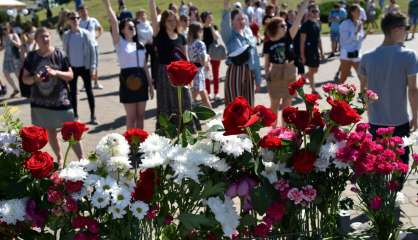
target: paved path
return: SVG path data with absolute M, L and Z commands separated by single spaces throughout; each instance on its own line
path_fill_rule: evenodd
M 90 130 L 83 142 L 84 149 L 88 152 L 94 150 L 96 144 L 101 137 L 111 132 L 123 133 L 125 129 L 125 114 L 123 106 L 119 103 L 118 90 L 119 83 L 118 78 L 119 67 L 109 33 L 105 33 L 99 40 L 100 45 L 99 70 L 100 81 L 104 88 L 103 90 L 94 90 L 96 101 L 96 114 L 100 124 L 97 126 L 89 126 Z M 409 180 L 404 189 L 404 193 L 408 198 L 408 202 L 402 206 L 402 210 L 407 214 L 401 219 L 406 225 L 418 227 L 418 210 L 417 195 L 418 189 L 416 181 L 418 177 L 414 175 Z M 323 83 L 332 81 L 339 64 L 338 59 L 332 59 L 321 65 L 317 77 L 317 83 L 318 91 L 321 92 L 320 87 Z M 26 99 L 22 98 L 6 100 L 8 104 L 19 108 L 18 117 L 22 120 L 24 124 L 30 124 L 30 108 Z M 155 128 L 156 104 L 155 98 L 147 103 L 145 130 L 153 132 Z M 83 91 L 79 95 L 79 115 L 81 121 L 88 121 L 90 115 L 86 95 Z M 366 39 L 363 49 L 372 49 L 379 45 L 383 39 L 383 35 L 371 35 Z M 263 92 L 256 94 L 256 104 L 260 104 L 269 105 L 269 100 L 264 82 Z M 418 41 L 407 42 L 406 45 L 418 51 Z M 329 37 L 324 37 L 324 43 L 325 51 L 329 52 Z M 224 105 L 220 103 L 215 103 L 216 111 L 223 111 Z M 356 76 L 349 78 L 349 81 L 358 84 L 358 78 Z M 61 45 L 59 39 L 55 34 L 54 38 L 57 47 Z M 221 76 L 225 75 L 226 68 L 223 64 L 221 70 Z M 223 81 L 220 87 L 221 96 L 223 96 Z M 79 88 L 82 88 L 82 81 L 79 79 Z M 325 106 L 324 100 L 322 100 L 320 106 Z M 1 53 L 0 62 L 3 62 L 3 57 Z M 299 104 L 296 100 L 295 104 Z

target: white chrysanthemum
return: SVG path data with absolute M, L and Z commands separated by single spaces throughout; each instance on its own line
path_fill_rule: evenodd
M 268 162 L 273 162 L 275 159 L 275 153 L 272 151 L 268 149 L 262 148 L 261 149 L 261 153 L 263 160 L 263 161 Z
M 74 161 L 70 162 L 68 166 L 71 167 L 80 167 L 84 169 L 85 171 L 89 172 L 96 171 L 97 169 L 97 163 L 95 162 L 93 162 L 87 159 L 81 159 L 78 161 Z
M 265 168 L 264 169 L 261 173 L 262 176 L 266 177 L 269 181 L 269 182 L 273 184 L 274 183 L 278 181 L 277 173 L 278 169 L 278 165 L 273 162 L 269 162 L 263 161 L 262 162 Z
M 19 221 L 24 221 L 25 219 L 27 198 L 22 198 L 24 199 L 15 199 L 0 201 L 0 221 L 5 222 L 5 223 L 14 225 L 15 224 Z
M 112 215 L 112 218 L 115 219 L 119 219 L 123 218 L 126 213 L 126 210 L 124 209 L 118 208 L 117 206 L 113 206 L 113 205 L 108 208 L 109 213 L 113 214 Z
M 17 133 L 10 133 L 2 132 L 4 133 L 0 133 L 0 150 L 6 153 L 7 154 L 12 154 L 18 156 L 20 155 L 21 151 L 21 150 Z
M 210 153 L 212 151 L 206 151 L 206 150 L 201 148 L 200 149 L 198 145 L 193 145 L 187 154 L 189 158 L 200 164 L 214 169 L 217 171 L 221 172 L 225 172 L 229 170 L 229 167 L 225 161 L 225 160 L 221 159 L 217 156 Z
M 102 179 L 102 177 L 94 174 L 88 174 L 85 180 L 84 181 L 84 186 L 88 188 L 89 187 L 93 187 L 95 186 L 97 181 L 101 179 Z
M 91 194 L 91 190 L 90 192 L 83 184 L 83 186 L 79 192 L 73 193 L 71 195 L 72 198 L 76 200 L 80 200 L 85 197 L 87 197 Z
M 141 158 L 141 162 L 140 167 L 147 169 L 150 168 L 154 168 L 159 166 L 163 166 L 167 164 L 168 162 L 168 160 L 166 156 L 161 153 L 157 152 L 153 153 L 147 154 L 143 154 Z
M 341 161 L 337 159 L 335 159 L 333 163 L 337 169 L 346 169 L 350 167 L 350 165 Z
M 398 192 L 396 196 L 395 204 L 397 207 L 401 207 L 399 206 L 407 203 L 408 203 L 408 201 L 405 195 L 406 194 L 401 193 L 403 192 Z
M 117 181 L 111 177 L 109 176 L 105 177 L 107 178 L 101 178 L 96 181 L 95 186 L 96 190 L 102 191 L 105 192 L 109 192 L 112 190 L 110 189 L 117 188 L 118 186 Z
M 132 213 L 138 220 L 142 220 L 148 212 L 149 208 L 148 204 L 145 203 L 141 201 L 136 201 L 130 205 L 130 209 Z
M 213 119 L 208 122 L 206 124 L 207 129 L 211 129 L 212 127 L 217 126 L 221 127 L 223 129 L 224 127 L 222 121 L 219 119 Z
M 145 141 L 141 143 L 139 148 L 141 152 L 146 153 L 153 153 L 157 152 L 164 153 L 168 151 L 170 149 L 171 145 L 171 140 L 165 137 L 160 136 L 156 134 L 151 134 Z
M 78 166 L 67 166 L 67 167 L 61 170 L 59 174 L 59 177 L 65 180 L 70 181 L 82 181 L 86 178 L 88 174 L 82 167 Z
M 112 158 L 110 157 L 121 156 L 128 156 L 130 151 L 130 147 L 124 136 L 123 136 L 119 134 L 113 133 L 108 135 L 107 135 L 101 139 L 96 147 L 96 153 L 99 158 L 99 162 L 103 165 Z
M 126 156 L 113 156 L 115 157 L 111 157 L 109 161 L 107 163 L 107 169 L 111 172 L 123 172 L 130 171 L 128 170 L 132 167 L 131 165 L 128 157 Z
M 119 187 L 114 187 L 110 189 L 111 200 L 112 204 L 122 209 L 129 205 L 131 198 L 131 192 L 129 192 L 127 188 L 118 186 Z
M 314 167 L 315 165 L 317 171 L 326 171 L 326 170 L 329 166 L 331 164 L 331 160 L 335 159 L 337 150 L 337 146 L 335 143 L 331 142 L 327 142 L 326 144 L 322 145 L 319 153 L 319 157 L 314 164 Z
M 94 207 L 101 209 L 106 207 L 110 204 L 110 200 L 111 198 L 109 193 L 108 192 L 100 191 L 96 190 L 91 199 L 91 201 Z
M 242 137 L 235 135 L 231 136 L 225 136 L 224 142 L 222 142 L 221 150 L 225 153 L 231 155 L 235 157 L 238 157 L 242 155 L 245 151 L 250 152 L 251 152 L 253 146 L 251 140 L 246 137 Z
M 136 186 L 136 183 L 133 177 L 120 176 L 119 179 L 119 185 L 126 188 L 129 192 L 133 192 Z
M 209 207 L 214 214 L 215 215 L 215 219 L 221 224 L 224 234 L 224 236 L 229 237 L 237 231 L 238 230 L 236 230 L 239 224 L 239 216 L 236 212 L 233 202 L 229 197 L 225 196 L 225 200 L 224 202 L 218 197 L 214 197 L 207 199 L 207 203 Z

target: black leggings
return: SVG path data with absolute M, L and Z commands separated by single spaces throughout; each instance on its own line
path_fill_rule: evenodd
M 92 87 L 91 79 L 90 70 L 83 67 L 74 67 L 72 68 L 74 76 L 73 79 L 69 84 L 70 86 L 70 100 L 72 104 L 74 111 L 75 117 L 78 118 L 77 101 L 77 93 L 78 91 L 77 86 L 77 82 L 79 75 L 82 78 L 87 96 L 91 114 L 91 118 L 95 116 L 95 102 Z

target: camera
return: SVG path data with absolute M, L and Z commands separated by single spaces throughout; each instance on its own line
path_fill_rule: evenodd
M 49 75 L 47 70 L 46 67 L 42 67 L 39 72 L 38 74 L 39 74 L 42 81 L 48 81 L 49 79 Z

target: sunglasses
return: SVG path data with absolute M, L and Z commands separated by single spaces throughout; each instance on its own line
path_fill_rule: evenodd
M 128 30 L 133 31 L 134 31 L 134 27 L 132 26 L 128 26 Z
M 79 17 L 70 17 L 69 19 L 74 21 L 75 20 L 79 20 L 81 18 Z
M 285 24 L 280 24 L 279 27 L 283 29 L 286 29 L 287 27 L 287 25 Z
M 320 12 L 318 11 L 320 10 L 312 10 L 311 13 L 315 13 L 315 14 Z

